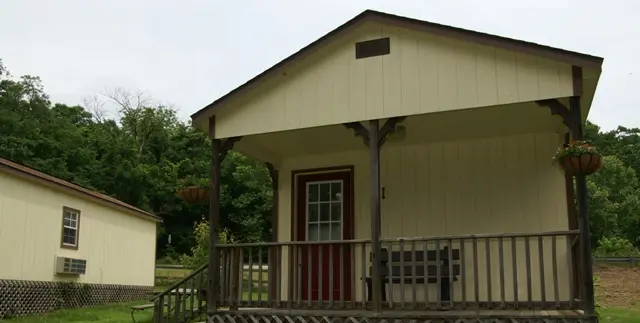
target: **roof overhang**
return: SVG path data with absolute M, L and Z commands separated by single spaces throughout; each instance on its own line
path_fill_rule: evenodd
M 52 176 L 2 158 L 0 158 L 0 170 L 17 177 L 54 189 L 62 191 L 66 193 L 90 200 L 104 206 L 117 209 L 131 215 L 158 222 L 163 222 L 162 218 L 106 195 L 85 188 Z

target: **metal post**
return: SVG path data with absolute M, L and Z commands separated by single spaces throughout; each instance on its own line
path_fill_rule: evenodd
M 379 133 L 379 125 L 378 120 L 371 120 L 369 127 L 369 141 L 370 163 L 371 193 L 371 230 L 372 252 L 372 293 L 373 309 L 376 313 L 381 311 L 381 290 L 382 284 L 381 280 L 380 243 L 380 229 L 381 225 L 380 212 L 380 156 Z
M 586 177 L 583 173 L 576 175 L 576 195 L 578 207 L 578 220 L 580 249 L 582 265 L 582 288 L 585 307 L 585 314 L 590 315 L 594 315 L 595 311 L 595 304 L 593 278 L 592 258 L 591 253 L 590 230 L 588 215 L 588 194 L 586 181 Z M 573 129 L 572 133 L 575 140 L 582 140 L 583 136 L 581 116 L 580 96 L 574 96 L 570 98 L 570 112 L 573 118 Z
M 211 182 L 209 217 L 209 250 L 208 254 L 209 258 L 208 267 L 207 306 L 207 322 L 213 323 L 213 316 L 217 308 L 217 304 L 219 273 L 219 250 L 217 250 L 220 210 L 220 181 L 221 149 L 221 144 L 220 140 L 212 139 L 211 145 L 212 149 Z M 213 138 L 215 124 L 214 118 L 211 118 L 209 125 L 210 137 Z

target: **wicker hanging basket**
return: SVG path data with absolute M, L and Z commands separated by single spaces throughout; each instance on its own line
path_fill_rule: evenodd
M 577 175 L 581 174 L 588 175 L 592 174 L 596 172 L 601 168 L 603 164 L 602 160 L 602 156 L 597 154 L 584 154 L 577 156 L 566 156 L 561 159 L 560 162 L 561 167 L 569 174 L 573 175 Z
M 205 202 L 209 200 L 209 190 L 200 187 L 194 186 L 189 186 L 181 189 L 178 194 L 186 203 L 193 204 L 201 203 Z

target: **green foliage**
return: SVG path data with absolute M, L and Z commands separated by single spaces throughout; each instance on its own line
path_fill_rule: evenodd
M 164 223 L 158 228 L 157 257 L 175 261 L 178 255 L 189 253 L 196 243 L 192 233 L 194 223 L 209 211 L 207 204 L 189 206 L 176 195 L 180 188 L 191 185 L 208 187 L 211 161 L 211 145 L 205 133 L 178 119 L 174 110 L 166 106 L 156 105 L 142 95 L 119 89 L 107 94 L 105 99 L 119 106 L 118 119 L 110 119 L 93 106 L 72 106 L 51 103 L 39 78 L 34 76 L 12 77 L 0 60 L 0 156 L 74 183 L 106 194 L 163 217 Z M 221 194 L 222 227 L 231 230 L 239 241 L 263 241 L 269 238 L 270 232 L 269 218 L 271 195 L 268 173 L 264 166 L 233 152 L 226 157 L 221 170 L 222 183 Z M 167 243 L 171 234 L 171 244 Z
M 209 248 L 208 250 L 209 242 L 209 223 L 203 218 L 202 220 L 194 225 L 193 237 L 194 235 L 196 243 L 192 248 L 190 255 L 182 255 L 180 258 L 180 263 L 186 267 L 194 269 L 199 267 L 207 263 Z M 234 239 L 228 229 L 222 229 L 219 233 L 219 244 L 234 243 Z
M 570 143 L 558 148 L 555 153 L 553 160 L 559 161 L 566 157 L 574 156 L 591 155 L 599 155 L 598 149 L 590 143 L 586 141 L 571 141 Z
M 598 248 L 596 249 L 594 253 L 596 256 L 607 257 L 621 257 L 636 256 L 640 255 L 639 250 L 628 240 L 624 238 L 616 237 L 603 237 L 599 242 Z

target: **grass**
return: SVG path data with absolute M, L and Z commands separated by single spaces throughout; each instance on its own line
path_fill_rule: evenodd
M 605 323 L 640 323 L 640 306 L 636 306 L 629 308 L 601 308 L 601 318 L 600 322 Z
M 69 322 L 78 323 L 100 323 L 123 322 L 131 322 L 130 311 L 131 305 L 138 305 L 147 303 L 146 301 L 128 303 L 73 309 L 60 310 L 40 316 L 35 316 L 23 317 L 5 321 L 5 322 L 36 323 L 65 323 Z M 142 323 L 151 323 L 153 309 L 149 309 L 142 312 L 135 313 L 136 321 Z

